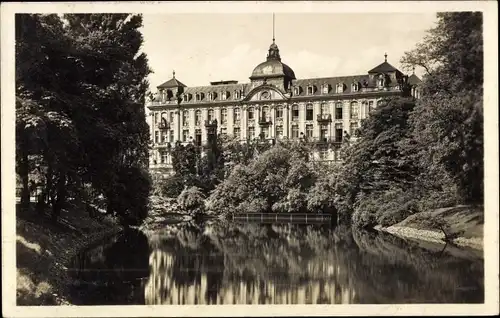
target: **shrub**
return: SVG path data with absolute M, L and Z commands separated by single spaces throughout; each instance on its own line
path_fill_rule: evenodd
M 192 215 L 200 214 L 204 212 L 204 203 L 205 197 L 203 193 L 200 188 L 194 186 L 185 189 L 182 191 L 177 200 L 180 207 L 183 211 L 187 212 Z

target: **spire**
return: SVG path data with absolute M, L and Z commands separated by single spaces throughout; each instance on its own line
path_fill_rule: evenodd
M 275 15 L 273 12 L 273 37 L 272 39 L 274 44 L 275 42 Z
M 387 56 L 388 56 L 386 52 L 384 55 L 385 59 L 385 62 L 387 62 Z
M 173 77 L 175 80 L 175 70 L 173 70 Z

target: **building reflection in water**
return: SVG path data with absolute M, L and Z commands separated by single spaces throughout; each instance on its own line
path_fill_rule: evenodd
M 347 275 L 335 261 L 334 250 L 319 248 L 321 241 L 315 250 L 302 245 L 287 235 L 292 228 L 286 226 L 272 229 L 268 228 L 266 233 L 245 233 L 239 229 L 233 229 L 234 236 L 220 236 L 213 228 L 209 231 L 212 235 L 199 234 L 191 237 L 191 241 L 180 243 L 178 236 L 186 237 L 186 233 L 176 233 L 180 235 L 165 239 L 158 238 L 149 258 L 150 276 L 145 286 L 145 299 L 147 305 L 164 304 L 329 304 L 352 304 L 356 295 L 350 283 Z M 265 243 L 258 238 L 267 239 Z M 269 235 L 272 230 L 274 235 Z M 260 231 L 261 227 L 255 229 Z

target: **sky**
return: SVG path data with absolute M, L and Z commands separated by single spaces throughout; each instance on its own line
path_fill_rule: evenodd
M 436 21 L 436 13 L 343 13 L 339 14 L 325 13 L 277 13 L 275 15 L 275 36 L 282 60 L 293 69 L 297 78 L 328 77 L 363 74 L 384 61 L 384 54 L 387 53 L 389 63 L 403 71 L 399 61 L 405 52 L 414 48 L 423 39 L 427 30 L 433 27 Z M 186 13 L 166 14 L 144 14 L 143 29 L 144 41 L 143 50 L 148 56 L 150 66 L 154 73 L 149 76 L 151 89 L 170 79 L 174 70 L 178 80 L 189 86 L 199 86 L 210 85 L 209 81 L 234 80 L 247 83 L 254 67 L 265 60 L 269 46 L 272 42 L 273 34 L 273 20 L 272 13 L 236 13 L 228 14 Z M 417 75 L 422 75 L 422 70 L 416 69 Z

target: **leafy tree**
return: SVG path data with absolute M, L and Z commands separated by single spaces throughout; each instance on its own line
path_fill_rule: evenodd
M 183 210 L 193 214 L 194 215 L 201 214 L 204 210 L 204 202 L 205 196 L 199 187 L 188 187 L 183 190 L 179 196 L 177 200 L 179 205 Z
M 411 118 L 413 150 L 421 166 L 437 171 L 445 172 L 456 186 L 463 201 L 467 203 L 481 202 L 483 197 L 484 152 L 483 147 L 483 47 L 482 28 L 483 20 L 481 12 L 454 12 L 452 13 L 439 13 L 437 25 L 429 31 L 424 41 L 402 58 L 402 63 L 408 67 L 415 65 L 423 67 L 426 71 L 423 86 L 423 98 L 417 102 L 417 106 Z

